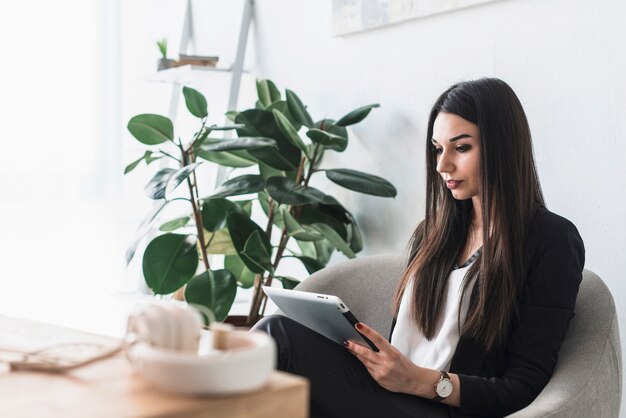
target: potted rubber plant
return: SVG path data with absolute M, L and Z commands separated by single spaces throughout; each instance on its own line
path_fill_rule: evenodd
M 223 321 L 228 315 L 238 288 L 253 288 L 253 297 L 245 325 L 251 326 L 263 316 L 266 299 L 261 287 L 279 280 L 284 288 L 294 288 L 301 279 L 284 275 L 280 261 L 290 258 L 299 260 L 310 274 L 325 267 L 335 250 L 352 259 L 362 248 L 362 237 L 355 218 L 337 199 L 310 185 L 313 176 L 323 176 L 348 190 L 383 197 L 396 197 L 396 188 L 384 178 L 347 168 L 320 168 L 320 162 L 326 152 L 345 152 L 350 141 L 346 127 L 362 122 L 377 104 L 360 107 L 337 119 L 314 120 L 296 93 L 287 89 L 284 96 L 271 80 L 257 80 L 258 99 L 255 108 L 229 113 L 230 126 L 207 126 L 207 101 L 201 93 L 188 87 L 182 89 L 187 109 L 198 119 L 199 128 L 186 144 L 175 136 L 172 121 L 162 115 L 142 114 L 129 119 L 128 130 L 137 140 L 148 147 L 144 154 L 126 167 L 125 175 L 143 162 L 149 164 L 157 159 L 167 159 L 174 165 L 158 169 L 145 188 L 146 195 L 154 201 L 153 208 L 138 229 L 137 234 L 127 252 L 127 262 L 132 259 L 139 243 L 148 232 L 160 226 L 146 247 L 142 259 L 143 274 L 148 287 L 155 294 L 164 295 L 183 290 L 186 302 L 209 309 L 217 321 Z M 198 182 L 203 180 L 195 171 L 200 164 L 217 164 L 229 168 L 230 172 L 226 180 L 209 195 L 200 197 Z M 162 220 L 160 215 L 166 206 L 181 200 L 188 202 L 189 214 L 171 219 Z M 223 268 L 212 268 L 211 260 L 223 256 Z M 227 138 L 216 134 L 226 130 L 234 131 L 237 137 Z M 179 188 L 184 185 L 187 190 L 181 197 Z

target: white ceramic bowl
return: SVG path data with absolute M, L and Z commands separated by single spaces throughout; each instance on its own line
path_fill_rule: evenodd
M 276 357 L 275 343 L 270 336 L 262 332 L 232 330 L 228 337 L 228 350 L 222 351 L 212 350 L 212 335 L 210 331 L 202 331 L 200 346 L 198 353 L 159 348 L 143 343 L 136 344 L 128 350 L 128 356 L 135 370 L 154 387 L 165 391 L 190 395 L 217 394 L 221 395 L 239 393 L 258 389 L 266 383 L 275 367 Z

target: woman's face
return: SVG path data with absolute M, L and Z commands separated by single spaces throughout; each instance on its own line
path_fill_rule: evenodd
M 434 122 L 432 143 L 435 148 L 437 165 L 436 170 L 444 180 L 453 197 L 458 200 L 463 200 L 478 197 L 480 186 L 480 134 L 478 126 L 454 114 L 444 112 L 440 112 Z

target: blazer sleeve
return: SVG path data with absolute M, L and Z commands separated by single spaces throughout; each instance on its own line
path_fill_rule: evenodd
M 549 381 L 557 362 L 558 352 L 569 322 L 573 315 L 584 264 L 584 248 L 582 240 L 575 226 L 564 218 L 551 214 L 553 218 L 538 225 L 535 242 L 536 248 L 528 269 L 528 275 L 520 297 L 518 319 L 511 331 L 505 351 L 506 364 L 503 374 L 497 377 L 485 377 L 460 375 L 460 407 L 458 411 L 461 415 L 504 416 L 523 408 L 533 401 Z

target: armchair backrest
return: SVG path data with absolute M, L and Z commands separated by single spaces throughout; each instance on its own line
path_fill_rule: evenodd
M 346 303 L 358 320 L 368 324 L 387 338 L 391 327 L 392 318 L 391 303 L 396 284 L 404 270 L 406 263 L 405 257 L 397 255 L 378 255 L 362 257 L 329 267 L 317 272 L 297 286 L 297 290 L 307 291 L 316 293 L 331 294 L 338 296 Z

